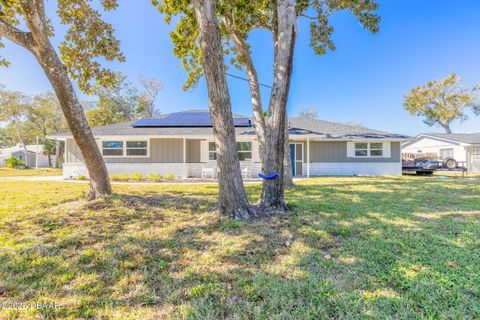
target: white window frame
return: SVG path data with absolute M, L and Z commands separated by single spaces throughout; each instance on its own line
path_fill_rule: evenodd
M 103 158 L 149 158 L 150 156 L 150 139 L 135 138 L 123 139 L 116 139 L 112 138 L 114 139 L 105 139 L 100 141 L 100 145 Z M 123 148 L 122 155 L 114 156 L 103 155 L 103 142 L 105 142 L 106 141 L 119 141 L 123 143 Z M 127 148 L 127 142 L 131 142 L 134 141 L 146 141 L 147 145 L 146 150 L 147 150 L 147 154 L 143 156 L 139 155 L 127 155 L 127 149 L 146 149 L 144 148 Z M 109 149 L 111 148 L 107 148 L 105 149 Z
M 383 142 L 370 142 L 364 141 L 366 142 L 355 141 L 353 147 L 354 147 L 353 152 L 353 157 L 356 158 L 384 158 L 385 156 L 384 157 L 385 152 Z M 357 150 L 367 150 L 367 155 L 365 156 L 357 156 L 356 153 Z M 356 144 L 361 144 L 359 143 L 366 144 L 367 144 L 367 149 L 358 149 L 356 148 Z M 371 148 L 371 144 L 375 144 L 376 143 L 383 145 L 381 149 L 376 149 L 378 148 L 373 149 Z M 371 151 L 373 150 L 380 150 L 382 151 L 382 155 L 371 155 Z
M 105 140 L 102 140 L 100 141 L 102 157 L 105 158 L 121 158 L 125 152 L 125 141 L 124 141 L 120 139 L 109 139 Z M 122 148 L 104 148 L 103 145 L 104 142 L 121 142 L 122 144 Z M 104 149 L 109 150 L 122 150 L 122 155 L 104 155 Z
M 216 145 L 214 141 L 208 141 L 207 144 L 207 161 L 210 162 L 215 162 L 216 160 L 216 149 Z M 212 151 L 210 149 L 210 144 L 214 143 L 214 150 Z M 213 153 L 215 155 L 214 157 L 215 159 L 210 159 L 210 154 Z
M 243 142 L 250 143 L 250 151 L 238 151 L 237 149 L 237 154 L 240 153 L 250 153 L 251 155 L 250 159 L 244 160 L 240 160 L 240 162 L 253 162 L 253 156 L 254 158 L 253 151 L 253 141 L 236 141 L 236 143 L 240 143 Z M 216 143 L 213 141 L 208 141 L 207 144 L 207 162 L 215 162 L 216 160 L 217 159 L 213 160 L 210 159 L 210 155 L 211 153 L 216 154 L 216 149 L 215 147 L 215 151 L 210 151 L 210 144 L 212 143 Z
M 250 158 L 245 160 L 241 160 L 239 161 L 246 162 L 252 162 L 253 160 L 253 145 L 252 141 L 238 141 L 235 143 L 249 143 L 250 145 L 250 149 L 249 151 L 241 150 L 237 150 L 237 154 L 242 153 L 250 153 Z

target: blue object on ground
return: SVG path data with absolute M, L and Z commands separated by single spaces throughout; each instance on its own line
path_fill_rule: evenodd
M 259 177 L 266 180 L 272 180 L 277 179 L 279 178 L 279 174 L 275 172 L 274 173 L 267 175 L 265 175 L 261 173 L 258 174 Z

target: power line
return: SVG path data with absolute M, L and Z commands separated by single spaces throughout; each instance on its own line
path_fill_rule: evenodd
M 253 82 L 248 79 L 240 76 L 239 76 L 227 73 L 226 74 L 226 75 L 231 77 L 239 79 L 244 81 L 251 82 Z M 258 82 L 259 86 L 261 86 L 266 87 L 272 89 L 272 87 L 271 86 Z

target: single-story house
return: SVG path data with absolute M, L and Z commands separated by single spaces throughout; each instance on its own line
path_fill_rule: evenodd
M 26 145 L 27 153 L 22 145 L 18 144 L 18 145 L 11 147 L 0 149 L 0 167 L 6 167 L 5 160 L 11 157 L 14 157 L 26 163 L 30 167 L 35 167 L 36 163 L 36 158 L 38 154 L 38 167 L 49 167 L 48 158 L 44 153 L 44 145 Z
M 402 153 L 421 154 L 426 154 L 431 153 L 437 155 L 439 159 L 453 158 L 460 164 L 465 165 L 470 172 L 480 172 L 480 133 L 464 134 L 430 133 L 424 133 L 419 135 L 410 141 L 406 142 L 402 145 Z
M 110 174 L 133 173 L 149 174 L 154 173 L 162 175 L 171 173 L 177 177 L 201 177 L 203 170 L 214 168 L 216 164 L 216 150 L 209 112 L 204 110 L 191 110 L 163 115 L 154 119 L 146 119 L 91 128 L 93 132 Z M 409 137 L 361 127 L 319 120 L 289 118 L 290 148 L 293 164 L 292 173 L 296 176 L 345 175 L 401 175 L 401 143 L 407 141 Z M 249 176 L 256 177 L 261 169 L 258 147 L 254 125 L 250 118 L 239 115 L 234 115 L 235 128 L 239 159 L 242 169 L 248 171 Z M 88 176 L 80 150 L 69 132 L 50 136 L 51 138 L 65 141 L 65 161 L 63 168 L 65 178 L 73 178 L 80 175 Z

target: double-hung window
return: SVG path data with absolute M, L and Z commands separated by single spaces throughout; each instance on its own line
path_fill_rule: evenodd
M 124 142 L 122 141 L 102 141 L 102 155 L 108 157 L 123 156 Z
M 148 157 L 148 141 L 146 140 L 131 141 L 115 140 L 109 141 L 102 141 L 102 155 L 105 157 Z
M 383 143 L 370 143 L 370 156 L 373 157 L 382 157 L 383 155 Z
M 250 142 L 237 142 L 237 150 L 238 156 L 240 161 L 251 161 L 252 157 L 252 143 Z M 209 142 L 208 149 L 208 160 L 213 161 L 217 159 L 216 152 L 216 146 L 214 142 Z
M 216 160 L 216 146 L 214 142 L 209 142 L 208 157 L 209 160 L 212 161 Z
M 383 155 L 383 143 L 375 143 L 361 142 L 359 143 L 355 143 L 355 157 L 382 157 Z
M 127 141 L 126 144 L 126 156 L 133 156 L 133 157 L 137 156 L 144 157 L 148 155 L 148 142 L 146 141 Z
M 237 146 L 238 156 L 240 161 L 250 161 L 252 158 L 252 143 L 250 142 L 237 142 Z

